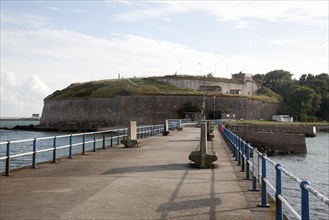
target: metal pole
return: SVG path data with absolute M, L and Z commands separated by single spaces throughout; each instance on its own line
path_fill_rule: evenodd
M 53 159 L 52 163 L 56 163 L 56 155 L 57 149 L 56 148 L 57 142 L 56 144 L 57 140 L 57 137 L 55 136 L 53 140 Z
M 105 131 L 103 131 L 103 149 L 105 149 Z
M 245 152 L 245 148 L 246 144 L 245 141 L 242 141 L 241 144 L 242 155 L 241 156 L 241 171 L 244 172 L 245 170 L 245 158 L 244 160 Z
M 36 163 L 36 138 L 34 138 L 33 141 L 33 147 L 32 162 L 32 167 L 33 169 L 37 168 Z
M 300 183 L 301 193 L 302 193 L 301 204 L 301 214 L 302 220 L 308 220 L 309 218 L 309 194 L 307 190 L 305 189 L 305 185 L 309 185 L 309 182 L 304 180 Z
M 73 138 L 71 133 L 69 141 L 70 142 L 69 151 L 69 157 L 67 158 L 72 159 L 72 145 L 73 141 L 72 140 Z
M 7 159 L 6 157 L 6 169 L 5 174 L 6 176 L 10 176 L 10 142 L 11 141 L 7 140 L 6 155 Z
M 96 152 L 96 132 L 94 132 L 93 137 L 93 152 Z
M 86 135 L 84 132 L 83 136 L 83 140 L 82 149 L 82 155 L 85 155 L 85 143 Z
M 258 187 L 257 186 L 257 180 L 255 172 L 256 172 L 255 165 L 256 164 L 255 159 L 255 153 L 257 149 L 254 147 L 253 146 L 252 151 L 253 162 L 252 165 L 252 189 L 251 187 L 250 191 L 259 191 Z M 258 165 L 257 172 L 258 173 L 259 166 Z
M 262 157 L 262 182 L 261 186 L 262 184 L 261 199 L 261 203 L 257 206 L 262 207 L 270 207 L 269 203 L 268 202 L 267 193 L 267 189 L 266 182 L 263 180 L 266 179 L 266 154 L 262 154 L 261 159 Z
M 279 163 L 275 165 L 276 173 L 276 191 L 275 195 L 276 205 L 276 220 L 282 220 L 283 218 L 282 205 L 282 201 L 277 197 L 282 194 L 281 177 L 281 170 L 279 168 L 281 167 L 281 163 L 280 165 Z
M 247 144 L 246 147 L 246 180 L 250 180 L 250 167 L 249 163 L 250 157 L 250 144 Z

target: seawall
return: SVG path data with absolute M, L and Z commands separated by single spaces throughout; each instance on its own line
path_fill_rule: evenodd
M 303 154 L 307 153 L 306 143 L 305 140 L 305 136 L 315 136 L 315 133 L 313 133 L 313 126 L 298 125 L 268 124 L 227 124 L 226 127 L 239 136 L 248 142 L 253 146 L 261 150 L 261 151 L 265 151 L 269 154 L 289 154 L 294 153 L 299 154 Z
M 178 112 L 185 104 L 189 102 L 197 104 L 201 106 L 203 101 L 203 96 L 193 95 L 183 96 L 185 95 L 133 95 L 131 96 L 119 96 L 112 98 L 76 98 L 54 99 L 45 99 L 42 115 L 40 122 L 40 127 L 46 129 L 71 130 L 96 130 L 109 127 L 126 126 L 129 121 L 137 121 L 139 125 L 162 123 L 164 119 L 173 118 L 181 118 Z M 252 119 L 270 119 L 277 111 L 278 103 L 268 103 L 257 100 L 251 100 L 245 97 L 216 97 L 215 102 L 213 96 L 206 96 L 206 114 L 214 109 L 220 109 L 227 112 L 235 114 L 237 118 Z

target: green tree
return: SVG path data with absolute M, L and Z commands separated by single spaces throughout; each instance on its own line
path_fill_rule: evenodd
M 320 110 L 321 96 L 317 94 L 314 90 L 308 87 L 304 86 L 296 86 L 290 93 L 287 99 L 287 103 L 289 107 L 290 111 L 290 112 L 296 119 L 300 119 L 303 121 L 307 121 L 308 116 L 309 117 L 314 117 L 316 112 Z
M 279 94 L 280 94 L 280 88 L 278 88 L 278 85 L 281 83 L 288 81 L 288 82 L 292 82 L 292 78 L 291 78 L 293 74 L 290 73 L 290 72 L 282 70 L 276 70 L 269 72 L 264 76 L 263 83 L 264 86 Z

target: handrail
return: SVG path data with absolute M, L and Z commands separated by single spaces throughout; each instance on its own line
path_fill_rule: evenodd
M 31 139 L 17 140 L 8 140 L 5 142 L 0 142 L 0 147 L 6 144 L 5 151 L 4 155 L 0 155 L 0 161 L 5 161 L 5 175 L 9 176 L 11 168 L 11 159 L 19 157 L 27 156 L 32 155 L 32 168 L 36 168 L 37 160 L 37 155 L 46 152 L 53 151 L 52 162 L 56 163 L 57 155 L 57 151 L 61 149 L 69 149 L 69 158 L 71 159 L 73 155 L 73 147 L 75 150 L 77 146 L 81 146 L 82 150 L 81 154 L 85 156 L 85 148 L 88 143 L 93 145 L 92 151 L 96 151 L 97 147 L 97 143 L 103 142 L 102 148 L 105 149 L 106 141 L 110 141 L 109 146 L 112 147 L 115 143 L 119 145 L 120 141 L 128 136 L 128 128 L 120 128 L 118 129 L 114 129 L 99 131 L 80 133 L 60 135 L 58 136 L 40 137 Z M 164 124 L 159 124 L 155 125 L 137 126 L 137 135 L 139 135 L 143 138 L 160 134 L 164 131 Z M 19 144 L 25 144 L 33 147 L 32 151 L 24 152 L 17 152 L 17 154 L 13 154 L 11 149 L 13 144 Z M 183 120 L 177 119 L 170 121 L 169 126 L 169 130 L 173 130 L 177 128 L 177 125 L 182 123 Z M 51 142 L 43 145 L 39 143 L 41 142 L 47 141 L 47 140 Z M 102 135 L 102 138 L 98 138 L 99 135 Z M 69 138 L 68 142 L 65 138 Z M 58 143 L 62 140 L 62 144 Z M 4 152 L 2 150 L 0 153 Z
M 266 154 L 261 153 L 255 148 L 251 146 L 231 131 L 226 128 L 219 123 L 218 128 L 227 144 L 227 146 L 232 153 L 239 165 L 243 167 L 245 162 L 247 166 L 250 165 L 246 172 L 246 179 L 249 179 L 249 172 L 252 171 L 252 186 L 251 191 L 258 191 L 257 184 L 257 178 L 260 183 L 261 180 L 262 193 L 260 207 L 269 207 L 269 204 L 267 202 L 267 192 L 268 194 L 267 186 L 274 191 L 275 195 L 276 209 L 276 219 L 283 219 L 282 208 L 282 202 L 294 216 L 295 218 L 304 220 L 309 219 L 309 198 L 308 196 L 309 192 L 322 202 L 329 206 L 329 199 L 311 186 L 307 181 L 300 179 L 277 163 L 267 157 Z M 285 175 L 299 184 L 301 191 L 301 212 L 300 214 L 289 204 L 281 193 L 281 173 L 284 173 Z M 266 177 L 266 162 L 274 166 L 276 173 L 275 179 L 276 185 L 274 187 Z M 252 161 L 249 157 L 249 150 L 253 151 L 252 152 Z M 259 158 L 261 158 L 261 166 L 257 165 L 259 162 Z M 256 156 L 258 159 L 257 161 L 253 161 Z M 241 162 L 241 157 L 242 159 L 242 165 Z

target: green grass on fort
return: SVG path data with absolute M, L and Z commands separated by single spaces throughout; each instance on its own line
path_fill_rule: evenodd
M 141 95 L 202 95 L 206 94 L 203 92 L 185 88 L 181 88 L 165 82 L 159 81 L 155 78 L 135 78 L 131 79 L 125 79 L 107 80 L 93 81 L 81 83 L 74 83 L 62 90 L 58 90 L 46 98 L 49 99 L 72 98 L 110 98 L 118 96 Z M 260 94 L 256 96 L 248 96 L 242 95 L 226 94 L 218 92 L 207 92 L 206 95 L 208 96 L 212 96 L 214 95 L 224 97 L 246 97 L 251 100 L 257 100 L 265 102 L 276 103 L 280 102 L 280 96 L 265 88 L 260 90 Z

